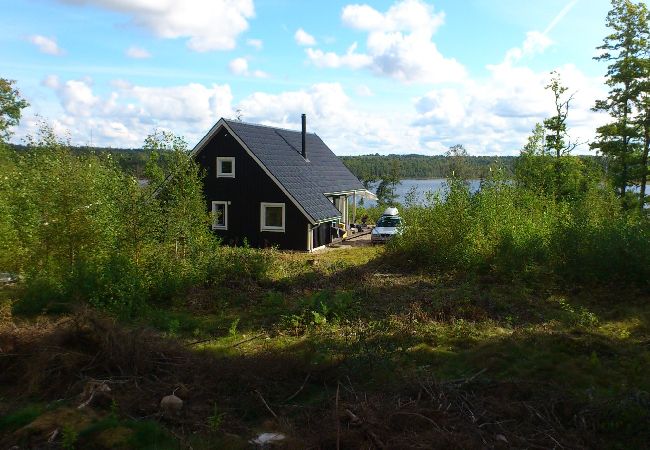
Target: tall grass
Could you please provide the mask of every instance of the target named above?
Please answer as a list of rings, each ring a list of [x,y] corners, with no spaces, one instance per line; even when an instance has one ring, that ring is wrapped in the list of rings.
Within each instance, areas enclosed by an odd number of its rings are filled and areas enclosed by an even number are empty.
[[[650,273],[650,226],[646,218],[638,214],[621,210],[619,202],[605,184],[596,184],[587,188],[579,197],[568,200],[538,193],[517,185],[511,181],[495,180],[484,183],[480,191],[472,194],[465,183],[451,179],[443,196],[431,196],[423,205],[410,204],[404,211],[406,226],[402,235],[393,240],[387,250],[391,259],[411,266],[445,270],[449,269],[514,276],[554,275],[570,281],[599,282],[615,281],[645,283]]]

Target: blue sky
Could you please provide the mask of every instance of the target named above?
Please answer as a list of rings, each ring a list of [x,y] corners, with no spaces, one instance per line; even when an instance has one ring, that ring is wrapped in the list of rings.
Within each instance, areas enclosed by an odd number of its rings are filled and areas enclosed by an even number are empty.
[[[516,154],[536,122],[551,114],[551,97],[544,87],[556,69],[575,96],[569,122],[573,139],[587,142],[604,118],[589,110],[595,99],[605,95],[602,76],[606,67],[592,59],[606,32],[604,21],[610,2],[603,0],[441,0],[432,2],[405,0],[356,3],[343,1],[237,0],[5,0],[0,41],[1,77],[14,79],[31,105],[14,137],[14,142],[35,131],[38,115],[52,124],[59,133],[67,133],[74,144],[92,143],[99,145],[137,147],[153,129],[168,129],[184,136],[193,146],[220,117],[242,116],[243,120],[297,129],[302,111],[308,114],[308,124],[339,154],[396,153],[440,154],[453,144],[463,144],[474,154]]]

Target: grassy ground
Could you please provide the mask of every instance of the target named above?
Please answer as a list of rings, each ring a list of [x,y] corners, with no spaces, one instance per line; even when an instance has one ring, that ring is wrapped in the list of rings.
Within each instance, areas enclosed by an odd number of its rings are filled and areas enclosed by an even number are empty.
[[[401,271],[382,258],[382,248],[361,247],[312,255],[280,253],[266,281],[197,288],[132,323],[116,323],[86,310],[71,316],[27,319],[12,316],[13,290],[0,290],[2,325],[0,340],[0,445],[20,442],[39,446],[57,429],[53,442],[62,447],[147,448],[249,448],[248,440],[263,431],[286,433],[285,448],[534,448],[648,448],[650,411],[650,307],[648,291],[617,286],[559,286],[548,280],[517,282],[457,273],[417,273]],[[112,388],[109,400],[92,408],[76,409],[86,380],[105,380]],[[174,392],[186,402],[178,417],[163,417],[158,406],[161,397]],[[107,441],[109,434],[118,436],[117,441]]]

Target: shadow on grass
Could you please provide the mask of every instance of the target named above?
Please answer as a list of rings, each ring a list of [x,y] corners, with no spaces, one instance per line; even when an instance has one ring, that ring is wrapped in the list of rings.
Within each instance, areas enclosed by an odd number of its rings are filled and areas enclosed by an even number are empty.
[[[617,443],[642,446],[650,437],[646,425],[650,417],[647,375],[650,364],[650,355],[635,342],[620,341],[587,331],[569,333],[525,332],[490,338],[464,349],[435,347],[408,333],[408,328],[369,328],[348,337],[322,332],[311,332],[282,349],[260,347],[253,353],[217,357],[208,351],[192,351],[178,343],[146,330],[125,328],[110,320],[86,312],[50,325],[2,332],[0,344],[7,351],[0,360],[1,394],[47,401],[64,398],[74,406],[87,380],[107,380],[119,415],[135,421],[157,419],[179,439],[201,449],[200,441],[215,442],[229,435],[243,445],[257,430],[282,431],[292,438],[288,448],[336,448],[337,440],[342,448],[412,448],[436,441],[440,448],[531,447],[616,448]],[[161,398],[174,392],[185,401],[182,415],[164,419],[158,407]],[[92,445],[96,436],[93,432],[79,433],[80,445]],[[225,415],[217,428],[207,425],[217,409]],[[100,417],[116,413],[97,405]],[[13,445],[13,434],[7,434],[0,442]]]
[[[614,448],[621,442],[642,447],[650,438],[645,424],[650,420],[648,329],[648,314],[639,292],[612,308],[613,294],[565,291],[550,285],[535,286],[466,274],[420,273],[395,269],[380,255],[360,264],[342,252],[313,259],[296,258],[281,279],[192,290],[172,307],[154,308],[141,320],[171,335],[189,338],[235,336],[242,330],[266,336],[247,349],[235,352],[193,351],[175,340],[164,338],[148,329],[124,327],[88,312],[46,326],[6,330],[0,335],[0,384],[1,394],[48,400],[66,398],[73,404],[87,379],[102,379],[111,383],[113,399],[124,417],[159,420],[187,445],[191,435],[193,448],[214,447],[228,436],[234,440],[227,447],[243,446],[258,430],[286,432],[294,447],[347,448],[411,448],[439,442],[439,448],[531,447]],[[159,399],[174,392],[185,401],[184,414],[168,420],[159,415]],[[225,415],[217,428],[209,419],[217,410]],[[96,436],[89,432],[79,437],[91,446]],[[0,443],[13,443],[11,435]],[[627,321],[625,329],[614,322]]]

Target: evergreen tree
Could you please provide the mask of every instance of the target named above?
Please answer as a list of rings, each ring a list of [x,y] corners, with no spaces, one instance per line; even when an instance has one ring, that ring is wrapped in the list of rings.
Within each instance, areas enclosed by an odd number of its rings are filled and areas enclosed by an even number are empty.
[[[642,111],[642,99],[647,97],[648,59],[648,8],[643,2],[635,3],[630,0],[612,0],[612,8],[607,15],[606,24],[611,31],[604,39],[603,45],[597,47],[603,52],[594,59],[609,62],[605,83],[610,87],[608,98],[596,101],[594,110],[607,112],[612,118],[611,122],[602,126],[597,129],[598,136],[592,146],[608,158],[610,173],[621,197],[625,197],[627,188],[636,179],[645,179],[647,171],[647,155],[644,154],[640,124],[644,122]],[[645,196],[644,184],[640,189]]]

